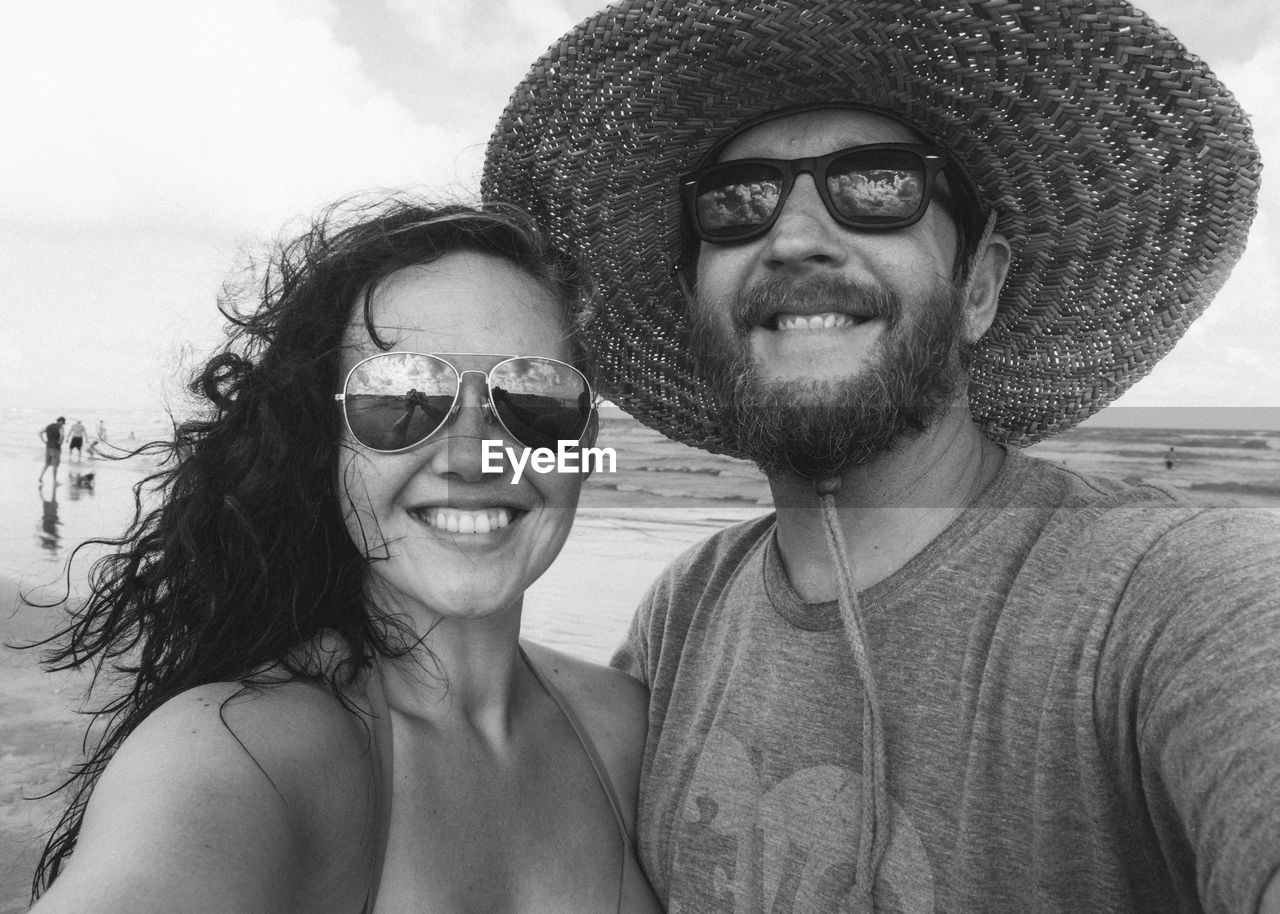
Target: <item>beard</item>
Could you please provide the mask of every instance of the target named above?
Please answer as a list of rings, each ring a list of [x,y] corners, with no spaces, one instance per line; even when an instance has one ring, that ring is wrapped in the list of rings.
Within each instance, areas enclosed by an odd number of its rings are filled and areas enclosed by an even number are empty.
[[[951,282],[939,282],[909,315],[899,297],[887,289],[828,275],[796,281],[766,280],[731,300],[729,330],[711,317],[724,307],[699,297],[691,319],[692,350],[703,377],[720,403],[718,418],[725,443],[754,462],[769,477],[788,474],[809,478],[838,476],[850,468],[871,463],[901,443],[922,434],[966,389],[974,345],[963,339],[963,315],[958,288]],[[771,315],[788,310],[787,301],[800,301],[825,311],[853,311],[886,321],[876,356],[852,376],[835,380],[771,381],[763,377],[750,352],[749,334]]]

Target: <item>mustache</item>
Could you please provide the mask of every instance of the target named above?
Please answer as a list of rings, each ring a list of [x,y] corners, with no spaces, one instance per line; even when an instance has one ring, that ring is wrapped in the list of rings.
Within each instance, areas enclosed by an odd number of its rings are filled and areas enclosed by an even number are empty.
[[[851,467],[873,463],[901,443],[923,433],[964,393],[973,346],[963,339],[963,312],[959,290],[942,281],[908,310],[903,304],[906,299],[885,293],[875,285],[834,277],[764,281],[737,297],[703,298],[692,311],[690,344],[694,360],[712,398],[710,406],[724,444],[753,461],[767,475],[812,478],[842,473]],[[800,301],[809,310],[830,310],[884,318],[894,333],[884,335],[880,354],[860,371],[842,380],[773,382],[761,376],[748,344],[750,332],[780,310],[800,309]]]
[[[903,311],[900,297],[882,285],[835,275],[817,275],[799,279],[773,278],[763,280],[737,294],[730,303],[729,314],[732,326],[741,336],[760,326],[778,313],[800,310],[848,313],[862,318],[887,320],[890,329],[897,323]]]

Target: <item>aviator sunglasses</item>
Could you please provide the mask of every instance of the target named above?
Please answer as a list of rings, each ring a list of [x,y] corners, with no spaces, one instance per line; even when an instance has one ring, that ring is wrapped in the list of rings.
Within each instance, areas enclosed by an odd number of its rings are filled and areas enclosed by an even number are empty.
[[[362,360],[352,368],[335,400],[341,403],[346,424],[353,438],[367,448],[382,453],[397,453],[416,447],[448,423],[459,410],[463,376],[478,373],[486,379],[487,401],[482,405],[515,440],[526,447],[556,449],[560,441],[580,442],[589,427],[592,411],[592,393],[586,377],[575,367],[551,358],[457,353],[448,356],[500,360],[485,372],[477,369],[461,370],[442,355],[395,351],[378,354]]]
[[[800,174],[811,174],[822,202],[833,219],[842,226],[858,229],[883,230],[905,228],[920,220],[930,204],[937,176],[946,164],[945,151],[935,146],[895,143],[854,146],[822,156],[788,160],[764,158],[737,159],[711,165],[681,178],[682,200],[697,238],[708,243],[731,243],[750,240],[770,231]]]

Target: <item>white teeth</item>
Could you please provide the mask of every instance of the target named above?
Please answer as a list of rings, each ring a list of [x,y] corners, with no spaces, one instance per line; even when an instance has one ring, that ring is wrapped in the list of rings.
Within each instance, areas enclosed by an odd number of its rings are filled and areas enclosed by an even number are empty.
[[[810,315],[803,315],[784,313],[776,315],[776,326],[778,330],[818,330],[849,326],[856,322],[848,314],[833,312]]]
[[[503,507],[477,510],[465,510],[442,507],[431,507],[416,513],[435,529],[453,533],[470,534],[486,534],[508,525],[512,519],[512,509]]]

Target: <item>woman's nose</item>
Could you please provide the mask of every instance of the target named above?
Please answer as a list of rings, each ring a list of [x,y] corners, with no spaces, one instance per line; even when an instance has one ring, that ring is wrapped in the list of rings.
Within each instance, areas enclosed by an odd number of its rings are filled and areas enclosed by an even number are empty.
[[[468,481],[478,481],[484,473],[484,440],[489,439],[500,439],[502,435],[495,433],[491,406],[488,400],[486,376],[480,371],[462,372],[458,401],[452,415],[438,434],[444,438],[443,445],[433,457],[433,466],[437,472],[454,475]]]

